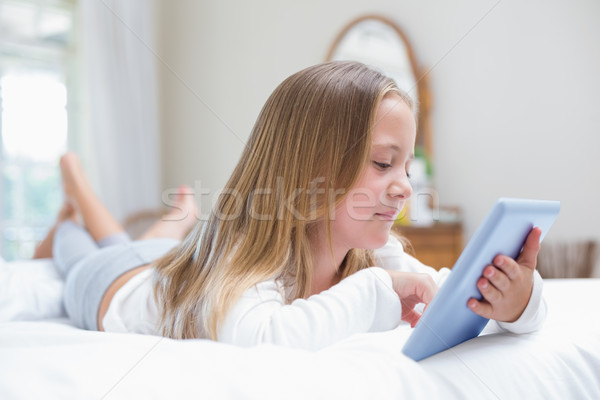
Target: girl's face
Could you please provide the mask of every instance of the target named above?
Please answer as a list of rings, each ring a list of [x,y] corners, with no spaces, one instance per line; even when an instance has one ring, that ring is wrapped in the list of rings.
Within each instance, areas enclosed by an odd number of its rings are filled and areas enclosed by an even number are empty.
[[[351,248],[375,249],[383,246],[387,242],[390,229],[397,216],[412,192],[408,177],[410,164],[414,157],[416,126],[412,112],[405,102],[396,94],[388,94],[383,99],[376,112],[370,157],[358,180],[335,210],[334,218],[331,222],[333,245]]]

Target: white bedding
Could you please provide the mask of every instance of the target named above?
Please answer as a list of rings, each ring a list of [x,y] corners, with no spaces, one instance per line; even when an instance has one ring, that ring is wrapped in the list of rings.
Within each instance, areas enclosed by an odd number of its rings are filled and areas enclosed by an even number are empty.
[[[495,399],[600,399],[600,279],[546,281],[544,289],[549,308],[548,322],[540,332],[524,335],[492,332],[417,363],[402,355],[401,347],[411,328],[403,326],[389,332],[358,335],[318,352],[311,352],[266,345],[245,349],[204,340],[177,341],[153,336],[91,332],[75,328],[65,319],[60,300],[62,283],[49,260],[0,264],[0,399],[178,399],[183,398],[232,399],[246,398],[267,399],[360,398],[379,399],[486,398]]]

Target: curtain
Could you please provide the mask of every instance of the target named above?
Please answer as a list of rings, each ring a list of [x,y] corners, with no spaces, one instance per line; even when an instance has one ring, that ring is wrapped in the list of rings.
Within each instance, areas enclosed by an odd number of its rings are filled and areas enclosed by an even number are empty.
[[[159,191],[161,181],[160,170],[159,127],[157,104],[157,58],[154,51],[156,42],[155,15],[155,2],[143,0],[80,0],[82,76],[85,129],[83,144],[83,160],[97,194],[117,219],[122,220],[131,213],[144,209],[158,208],[161,197]]]

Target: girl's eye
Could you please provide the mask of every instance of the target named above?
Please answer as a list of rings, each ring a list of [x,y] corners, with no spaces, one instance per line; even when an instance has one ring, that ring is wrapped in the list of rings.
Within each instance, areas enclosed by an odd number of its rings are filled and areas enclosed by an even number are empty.
[[[373,161],[374,164],[379,168],[383,170],[391,167],[391,164],[387,163]]]

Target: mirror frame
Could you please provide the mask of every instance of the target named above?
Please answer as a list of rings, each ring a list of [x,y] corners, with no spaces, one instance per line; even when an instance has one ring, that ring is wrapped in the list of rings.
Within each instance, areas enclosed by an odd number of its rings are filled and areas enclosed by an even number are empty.
[[[336,37],[327,54],[326,61],[331,61],[334,53],[341,42],[347,33],[358,24],[366,20],[376,20],[392,28],[398,35],[404,43],[407,51],[407,55],[409,59],[417,85],[418,103],[417,130],[416,145],[424,150],[426,159],[432,160],[433,154],[433,148],[431,128],[429,117],[432,102],[429,86],[427,71],[422,71],[418,66],[412,47],[405,34],[395,22],[383,16],[372,14],[360,16],[348,23]]]

